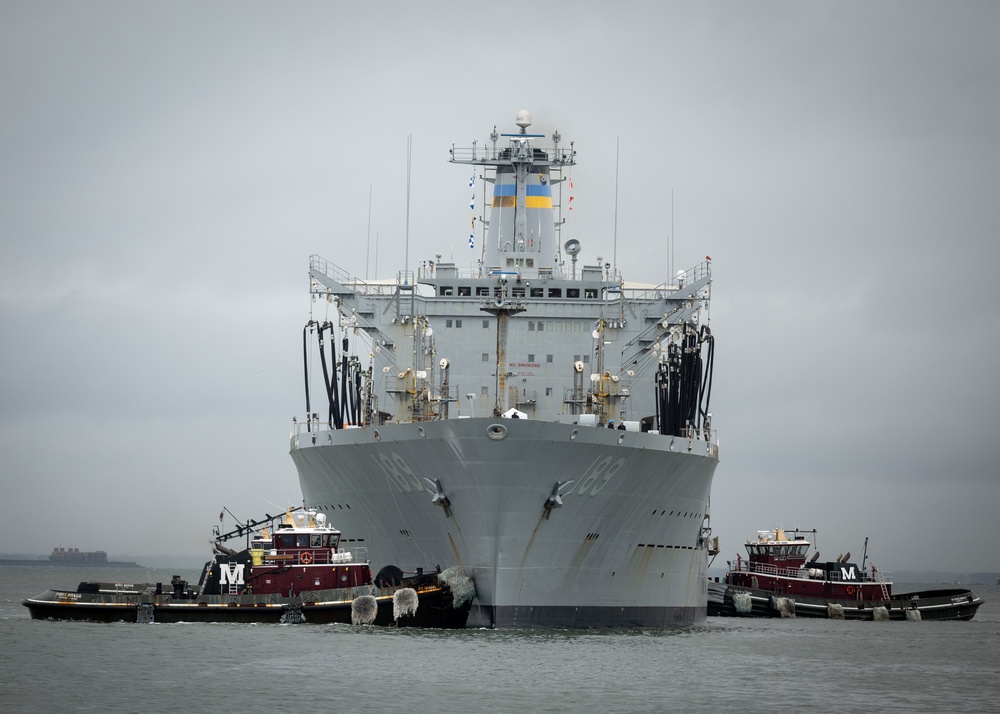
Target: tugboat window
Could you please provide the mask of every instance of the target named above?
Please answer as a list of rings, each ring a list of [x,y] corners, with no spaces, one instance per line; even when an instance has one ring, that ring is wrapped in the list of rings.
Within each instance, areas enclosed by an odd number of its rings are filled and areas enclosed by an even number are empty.
[[[568,288],[566,292],[568,298],[579,298],[580,292],[578,288]]]
[[[471,296],[471,286],[458,286],[458,296],[466,297]]]

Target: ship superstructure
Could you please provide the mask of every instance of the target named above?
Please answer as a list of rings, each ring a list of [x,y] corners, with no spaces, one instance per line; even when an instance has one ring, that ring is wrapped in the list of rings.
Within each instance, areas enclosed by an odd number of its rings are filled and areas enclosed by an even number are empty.
[[[475,580],[477,597],[469,624],[514,627],[673,625],[694,622],[705,616],[709,492],[719,453],[709,411],[714,341],[707,321],[711,282],[710,260],[657,285],[626,283],[611,262],[578,265],[579,241],[562,239],[569,173],[576,160],[575,145],[529,133],[530,115],[520,112],[514,133],[491,133],[489,143],[451,151],[450,162],[472,168],[488,195],[489,215],[479,217],[481,248],[469,267],[431,258],[386,280],[361,280],[316,255],[310,259],[310,289],[316,305],[303,333],[307,416],[295,423],[290,445],[307,506],[327,513],[366,546],[374,559],[405,569],[460,566]]]

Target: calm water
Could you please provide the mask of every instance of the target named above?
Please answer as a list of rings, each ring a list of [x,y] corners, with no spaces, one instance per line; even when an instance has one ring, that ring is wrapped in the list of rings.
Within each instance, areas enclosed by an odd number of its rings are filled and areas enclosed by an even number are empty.
[[[973,586],[987,600],[974,621],[937,623],[709,619],[706,625],[683,630],[519,632],[479,630],[452,632],[357,628],[342,626],[103,624],[33,621],[19,601],[51,587],[71,587],[86,579],[169,582],[172,572],[129,569],[88,569],[0,566],[0,711],[205,712],[518,712],[877,712],[1000,712],[1000,587]],[[196,582],[198,571],[174,571]]]

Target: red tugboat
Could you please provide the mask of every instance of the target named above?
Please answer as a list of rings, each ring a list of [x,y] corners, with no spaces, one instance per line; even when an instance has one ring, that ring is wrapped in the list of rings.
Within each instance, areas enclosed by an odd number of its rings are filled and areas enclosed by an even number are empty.
[[[836,560],[821,562],[818,551],[806,562],[811,544],[805,534],[815,535],[815,530],[809,531],[776,529],[772,531],[758,531],[757,538],[746,542],[748,561],[737,555],[722,583],[710,581],[708,587],[708,616],[788,617],[803,616],[837,619],[888,620],[971,620],[983,601],[969,589],[946,589],[893,594],[889,573],[879,570],[873,565],[867,570],[867,538],[861,566],[851,561],[851,552],[838,556]]]
[[[167,591],[161,583],[123,583],[81,582],[75,591],[50,590],[24,601],[34,619],[154,622],[308,623],[346,623],[441,628],[464,628],[476,590],[461,568],[407,575],[394,566],[385,566],[373,580],[365,548],[340,549],[341,532],[327,525],[324,514],[298,509],[277,517],[268,516],[215,537],[216,557],[205,565],[197,588],[188,588],[188,583],[175,575]],[[228,540],[246,537],[246,548],[238,552],[224,545]]]

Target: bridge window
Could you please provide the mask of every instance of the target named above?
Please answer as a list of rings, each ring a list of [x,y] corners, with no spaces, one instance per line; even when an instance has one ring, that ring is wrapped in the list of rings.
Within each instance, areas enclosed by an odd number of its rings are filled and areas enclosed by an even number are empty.
[[[471,296],[471,286],[458,286],[458,296],[467,297]]]
[[[489,287],[476,287],[476,296],[483,296],[481,297],[489,296]]]
[[[579,288],[568,288],[566,292],[567,294],[567,298],[580,298],[580,292]]]
[[[442,296],[452,296],[454,290],[453,286],[439,286],[439,294]]]
[[[530,288],[530,297],[535,298],[540,298],[544,297],[544,288]]]
[[[562,288],[548,288],[548,297],[553,298],[562,298]]]
[[[590,299],[597,299],[597,289],[585,289],[585,298]]]

